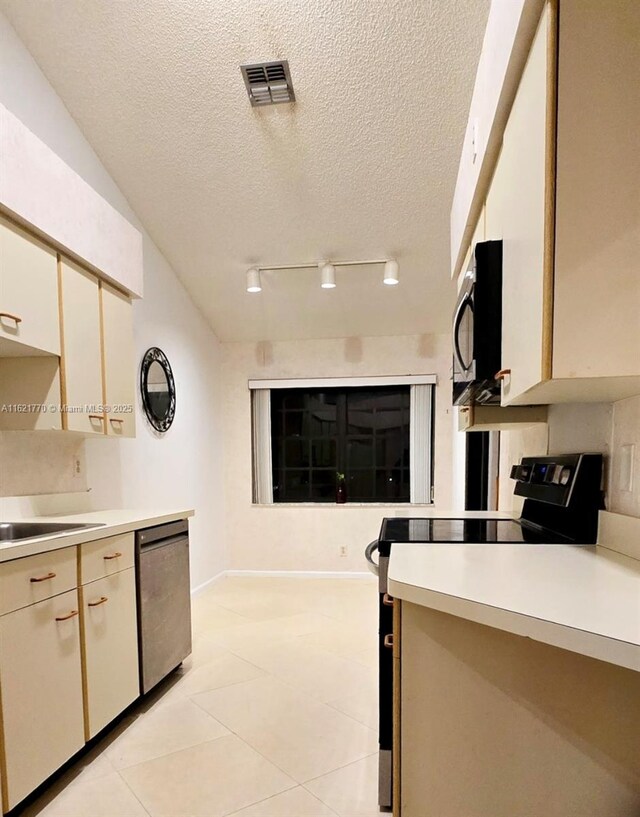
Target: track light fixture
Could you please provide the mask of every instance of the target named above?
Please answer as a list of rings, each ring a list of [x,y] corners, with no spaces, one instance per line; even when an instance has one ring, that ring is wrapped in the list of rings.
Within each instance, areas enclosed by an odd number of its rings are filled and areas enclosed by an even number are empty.
[[[246,288],[248,292],[255,293],[262,291],[260,276],[260,271],[273,271],[317,268],[320,274],[320,284],[323,289],[332,289],[336,287],[336,267],[380,265],[384,265],[383,284],[390,286],[397,285],[399,281],[399,269],[398,262],[394,259],[377,259],[373,260],[347,261],[328,262],[324,261],[300,264],[274,265],[249,268],[246,274]]]

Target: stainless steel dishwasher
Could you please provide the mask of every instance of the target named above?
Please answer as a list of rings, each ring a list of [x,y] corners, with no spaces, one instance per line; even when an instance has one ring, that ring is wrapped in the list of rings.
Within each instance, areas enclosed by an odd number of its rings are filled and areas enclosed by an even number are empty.
[[[143,694],[149,691],[184,660],[191,652],[191,601],[190,590],[188,520],[181,520],[140,530],[136,534],[137,593],[141,689]]]

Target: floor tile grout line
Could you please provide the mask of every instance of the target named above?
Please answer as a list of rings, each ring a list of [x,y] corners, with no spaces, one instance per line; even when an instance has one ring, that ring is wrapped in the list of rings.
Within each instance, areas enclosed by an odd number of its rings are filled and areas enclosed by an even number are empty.
[[[302,690],[292,682],[289,681],[285,678],[263,670],[263,673],[281,683],[301,696],[308,698],[315,703],[328,706],[359,724],[375,732],[375,730],[359,721],[355,718],[347,713],[343,712],[332,705],[322,697],[314,695],[306,690]],[[257,679],[250,679],[247,681],[241,681],[236,683],[248,683],[252,680]],[[215,689],[207,691],[215,692]],[[193,693],[196,695],[205,693]],[[334,698],[330,700],[338,700]]]
[[[164,759],[188,750],[219,741],[232,735],[236,736],[231,730],[227,730],[228,734],[221,735],[217,737],[191,744],[169,752],[143,760],[133,764],[116,769],[117,772],[121,774],[149,763]]]
[[[225,724],[221,722],[223,726],[229,730],[231,734],[232,734],[260,755],[267,761],[273,765],[277,768],[284,774],[291,779],[296,780],[292,777],[291,773],[285,770],[272,759],[265,755],[261,750],[256,747],[246,739]],[[359,758],[337,767],[334,769],[329,770],[318,776],[314,778],[310,778],[308,782],[322,776],[330,774],[355,762],[359,762],[365,758],[371,756],[372,754],[376,754],[376,752],[368,753]],[[304,782],[300,781],[296,781],[296,786],[303,786]],[[277,681],[281,680],[275,676],[269,674],[267,675]],[[350,717],[343,713],[339,713],[344,715],[346,717]],[[195,701],[193,702],[200,706]],[[374,731],[373,729],[368,731]],[[312,792],[309,793],[313,794]]]
[[[376,751],[365,754],[361,757],[349,762],[330,772],[324,773],[313,778],[310,778],[299,785],[306,787],[309,784],[323,777],[333,774],[339,770],[348,768],[350,766],[360,763],[364,760],[375,756],[379,753]]]
[[[126,779],[120,774],[120,770],[115,770],[117,775],[121,779],[123,783],[130,792],[135,799],[140,805],[144,811],[149,817],[154,817],[151,813],[140,799],[136,793],[128,783]]]

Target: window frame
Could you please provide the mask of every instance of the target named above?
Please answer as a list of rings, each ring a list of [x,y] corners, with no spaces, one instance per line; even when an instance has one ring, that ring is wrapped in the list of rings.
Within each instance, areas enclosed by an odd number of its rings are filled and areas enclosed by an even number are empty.
[[[274,501],[273,488],[271,401],[271,389],[298,389],[305,390],[335,388],[348,389],[362,387],[375,388],[385,386],[428,386],[430,389],[410,389],[411,398],[409,424],[410,445],[409,470],[410,493],[408,501],[396,499],[352,500],[347,496],[347,505],[369,507],[378,505],[404,507],[414,505],[434,505],[434,437],[436,390],[437,379],[435,375],[414,375],[340,378],[249,380],[249,389],[252,394],[252,417],[253,505],[260,506],[300,507],[329,506],[335,502],[330,496],[325,500],[294,500]],[[264,439],[267,427],[269,431],[268,441]],[[260,410],[256,411],[257,403],[261,404]],[[415,498],[416,490],[421,496]],[[415,456],[417,445],[419,456]]]

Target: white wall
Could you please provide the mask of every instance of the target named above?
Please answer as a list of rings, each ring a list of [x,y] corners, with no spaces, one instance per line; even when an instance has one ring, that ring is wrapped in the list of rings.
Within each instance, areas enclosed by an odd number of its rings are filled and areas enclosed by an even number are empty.
[[[224,343],[225,429],[227,452],[225,484],[231,569],[283,570],[360,571],[365,569],[363,551],[366,544],[377,536],[382,518],[388,515],[411,513],[411,506],[357,505],[252,505],[252,484],[250,396],[247,383],[250,378],[340,377],[437,373],[435,432],[435,496],[437,509],[451,508],[454,477],[452,471],[452,421],[450,371],[450,335],[422,335],[418,336],[356,338],[264,343]],[[339,556],[342,545],[347,546],[347,557]]]
[[[198,586],[224,569],[226,558],[222,475],[224,455],[222,425],[221,347],[216,337],[149,236],[143,230],[144,252],[145,299],[134,304],[134,328],[137,359],[151,345],[161,346],[171,362],[177,385],[177,410],[174,425],[165,436],[157,436],[146,423],[138,404],[136,440],[88,440],[85,445],[87,477],[90,493],[92,507],[195,507],[196,515],[192,522],[192,585]],[[142,229],[137,217],[54,91],[4,17],[0,13],[0,101],[133,224]],[[59,449],[48,447],[48,457],[67,458],[67,450],[62,440]],[[34,487],[39,477],[38,462],[23,462],[19,466],[33,469]],[[24,452],[33,451],[33,441],[25,435]],[[4,462],[2,468],[14,465]],[[11,450],[17,449],[14,439]]]

